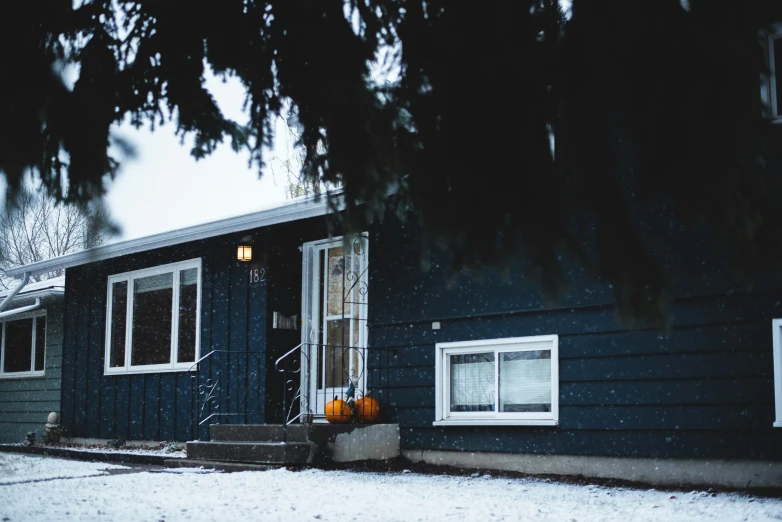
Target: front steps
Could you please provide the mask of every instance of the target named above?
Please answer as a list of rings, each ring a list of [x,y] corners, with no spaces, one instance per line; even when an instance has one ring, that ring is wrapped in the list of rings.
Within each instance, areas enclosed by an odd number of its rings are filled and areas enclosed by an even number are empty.
[[[285,430],[282,425],[210,425],[210,441],[187,442],[187,460],[251,463],[255,464],[283,466],[311,464],[314,454],[313,444],[308,440],[308,426],[304,425],[288,426]]]
[[[209,467],[231,471],[254,469],[266,469],[283,466],[299,466],[321,462],[347,462],[365,460],[385,460],[399,456],[399,430],[397,424],[379,424],[373,425],[351,424],[338,425],[330,424],[295,424],[285,427],[278,425],[210,425],[210,441],[187,442],[187,459],[166,460],[167,467]]]
[[[296,465],[305,464],[312,461],[310,443],[272,442],[253,442],[221,441],[219,442],[198,442],[188,443],[187,451],[188,459],[254,463],[265,464]]]

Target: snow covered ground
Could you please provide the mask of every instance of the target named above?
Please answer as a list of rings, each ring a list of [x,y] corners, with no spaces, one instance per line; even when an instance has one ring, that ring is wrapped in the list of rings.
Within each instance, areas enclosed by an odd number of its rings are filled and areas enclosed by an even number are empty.
[[[0,487],[23,482],[29,482],[67,478],[87,477],[105,475],[109,469],[129,469],[124,466],[92,462],[90,463],[61,459],[13,454],[9,453],[0,453]],[[0,498],[7,494],[6,488],[1,488],[0,493]]]
[[[119,448],[113,448],[101,445],[56,444],[51,444],[46,446],[52,448],[105,454],[107,453],[158,456],[162,456],[166,458],[186,458],[186,452],[184,448],[180,450],[172,451],[162,448],[142,446],[123,446]]]
[[[569,485],[539,480],[482,476],[468,477],[423,475],[412,473],[370,473],[312,470],[297,472],[280,469],[264,472],[222,473],[193,470],[147,470],[103,471],[122,467],[14,454],[0,454],[0,519],[7,522],[35,520],[106,520],[119,521],[236,520],[357,521],[478,520],[485,522],[501,520],[550,521],[777,521],[782,519],[782,500],[757,498],[738,494],[711,494],[703,492],[675,492]],[[45,478],[68,475],[75,478],[24,482],[17,480],[22,476]],[[16,483],[8,484],[8,472]]]

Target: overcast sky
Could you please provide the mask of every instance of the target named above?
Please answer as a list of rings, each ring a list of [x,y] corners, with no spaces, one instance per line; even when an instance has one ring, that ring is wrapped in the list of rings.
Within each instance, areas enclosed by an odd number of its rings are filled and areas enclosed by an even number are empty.
[[[256,168],[248,168],[248,153],[234,153],[227,142],[222,145],[211,156],[197,162],[189,154],[190,146],[187,139],[183,146],[175,133],[175,124],[157,128],[154,133],[145,128],[138,130],[129,125],[118,126],[114,133],[131,141],[137,149],[137,157],[132,160],[125,160],[120,174],[110,187],[106,201],[113,218],[121,229],[121,235],[111,241],[136,238],[222,218],[251,212],[276,202],[284,201],[287,178],[281,164],[293,154],[284,124],[279,120],[277,127],[275,149],[266,155],[267,166],[260,180]],[[237,80],[224,81],[207,74],[206,85],[227,117],[244,124],[248,119],[241,109],[244,98],[244,90]],[[385,71],[375,63],[372,74],[376,81],[394,81],[399,70]],[[572,0],[561,0],[560,4],[569,12]]]
[[[268,167],[260,180],[256,168],[248,168],[248,153],[235,153],[226,142],[210,156],[197,162],[189,154],[190,147],[187,140],[183,146],[175,133],[175,125],[171,124],[156,129],[154,133],[145,128],[137,130],[129,125],[118,126],[114,133],[131,141],[137,149],[137,158],[124,161],[120,174],[110,186],[106,201],[113,217],[122,230],[122,234],[113,240],[131,239],[230,216],[251,212],[272,203],[285,200],[286,177],[278,162],[288,157],[284,126],[280,121],[276,149],[267,155],[267,164],[272,161],[276,177]],[[240,112],[244,94],[241,85],[236,80],[225,83],[219,78],[209,77],[206,84],[225,114],[229,117],[243,123],[248,119]]]

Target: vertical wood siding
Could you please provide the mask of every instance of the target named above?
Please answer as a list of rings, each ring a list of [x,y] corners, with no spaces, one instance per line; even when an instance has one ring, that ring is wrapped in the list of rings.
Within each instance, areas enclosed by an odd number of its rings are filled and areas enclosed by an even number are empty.
[[[291,315],[291,298],[299,307],[301,278],[301,256],[297,249],[303,242],[321,238],[327,233],[325,219],[314,219],[248,232],[255,236],[254,261],[267,268],[268,282],[249,284],[248,264],[235,261],[235,247],[243,233],[169,247],[68,269],[65,299],[62,386],[63,422],[70,437],[120,438],[128,440],[189,440],[208,437],[208,423],[263,423],[266,419],[266,382],[270,371],[268,359],[283,348],[288,349],[289,336],[282,335],[286,340],[267,355],[267,339],[273,309]],[[124,375],[104,375],[105,325],[107,279],[110,275],[195,258],[202,258],[200,352],[202,356],[214,350],[222,350],[201,363],[199,371]],[[220,383],[215,403],[202,409],[204,398],[197,386],[210,383]],[[267,287],[273,279],[277,294],[270,298],[272,307],[267,306]],[[212,420],[199,427],[199,420],[212,413],[230,414]]]
[[[265,288],[250,289],[243,271],[246,267],[238,264],[232,256],[233,238],[218,238],[69,269],[66,296],[63,404],[64,422],[70,437],[122,438],[128,440],[191,440],[198,436],[197,424],[200,412],[197,407],[196,372],[151,373],[127,375],[104,375],[106,284],[109,275],[198,257],[202,258],[201,355],[214,350],[230,350],[239,354],[254,349],[263,349],[265,322]],[[247,386],[235,384],[221,392],[221,412],[243,414],[233,422],[253,418],[257,422],[263,419],[263,410],[258,403],[243,405],[237,397]],[[220,354],[202,366],[200,380],[225,378],[229,356]],[[258,372],[248,372],[239,355],[231,361],[234,381],[246,381],[263,391],[263,380],[258,378]],[[259,319],[248,321],[247,312],[250,295],[254,301],[254,313],[260,313]],[[251,347],[247,342],[251,337],[258,345]]]

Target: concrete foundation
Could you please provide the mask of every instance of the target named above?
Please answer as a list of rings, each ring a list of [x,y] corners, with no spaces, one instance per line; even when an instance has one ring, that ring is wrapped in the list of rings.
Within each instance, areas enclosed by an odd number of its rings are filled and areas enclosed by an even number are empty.
[[[370,460],[384,460],[396,458],[400,455],[399,436],[399,428],[397,424],[377,424],[373,425],[354,425],[356,429],[336,434],[333,439],[327,442],[326,446],[334,462],[348,462]]]
[[[581,475],[588,477],[625,480],[663,486],[679,487],[684,486],[718,487],[748,489],[782,489],[782,462],[772,461],[685,459],[654,459],[587,456],[526,454],[479,452],[464,452],[429,450],[403,450],[401,455],[414,462],[423,462],[435,465],[445,465],[463,468],[512,471],[535,475]]]

